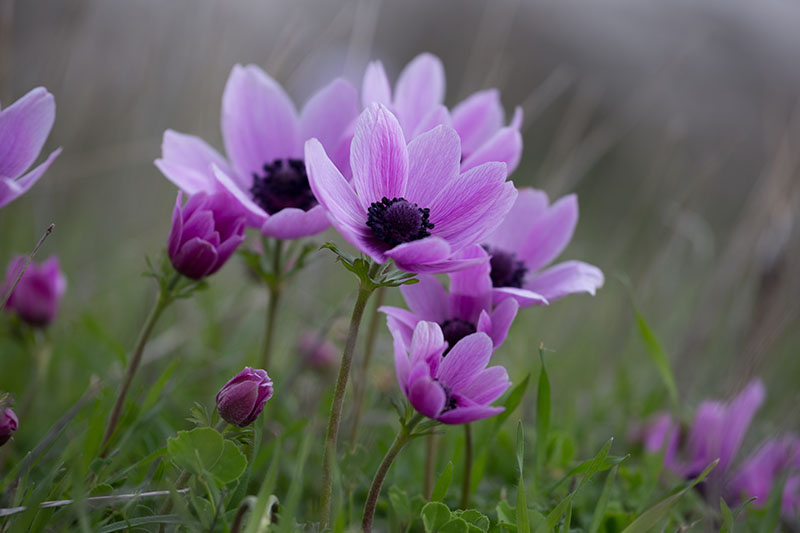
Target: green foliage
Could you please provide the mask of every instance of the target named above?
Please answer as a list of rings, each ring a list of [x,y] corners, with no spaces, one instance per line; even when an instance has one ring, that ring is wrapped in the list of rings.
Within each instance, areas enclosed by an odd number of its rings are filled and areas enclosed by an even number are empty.
[[[178,467],[199,476],[210,474],[221,486],[231,483],[240,477],[244,472],[247,466],[247,459],[233,442],[225,439],[219,432],[212,428],[196,428],[190,431],[180,431],[177,436],[167,440],[167,450],[171,459]]]
[[[431,497],[431,501],[442,501],[445,497],[452,481],[453,473],[453,464],[451,460],[448,464],[445,469],[438,478],[434,486]]]

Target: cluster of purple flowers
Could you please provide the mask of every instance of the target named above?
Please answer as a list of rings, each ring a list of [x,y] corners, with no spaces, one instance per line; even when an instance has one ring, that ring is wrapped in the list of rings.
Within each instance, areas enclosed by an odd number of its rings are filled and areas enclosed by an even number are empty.
[[[751,498],[756,498],[752,505],[756,507],[764,507],[770,493],[782,474],[787,474],[782,495],[782,511],[788,518],[800,514],[800,437],[791,435],[772,438],[761,444],[756,452],[734,469],[734,462],[751,421],[764,400],[766,392],[761,380],[753,380],[730,402],[704,401],[698,407],[688,431],[669,413],[658,413],[640,430],[639,436],[646,451],[652,453],[663,453],[664,466],[676,475],[688,479],[696,478],[715,458],[720,460],[705,483],[710,487],[705,493],[724,497],[728,503],[736,503]]]

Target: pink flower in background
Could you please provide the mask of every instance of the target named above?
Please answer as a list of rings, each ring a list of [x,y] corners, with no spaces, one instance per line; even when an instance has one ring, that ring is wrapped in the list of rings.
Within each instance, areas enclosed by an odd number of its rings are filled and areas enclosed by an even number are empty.
[[[26,192],[37,182],[60,152],[60,148],[52,152],[43,163],[26,173],[38,157],[55,121],[55,104],[53,96],[45,89],[40,87],[32,90],[5,109],[0,109],[0,208],[4,207]]]
[[[186,277],[198,280],[219,270],[244,240],[245,218],[242,211],[225,190],[215,194],[197,193],[189,198],[186,204],[182,206],[182,192],[178,191],[172,218],[172,225],[168,241],[168,254],[174,268]]]
[[[311,97],[299,114],[292,102],[277,82],[255,65],[235,65],[224,90],[222,105],[222,134],[227,155],[227,160],[200,138],[167,130],[164,135],[161,158],[154,162],[165,176],[191,196],[199,192],[213,193],[223,189],[228,191],[243,208],[249,226],[259,228],[264,235],[282,239],[292,239],[320,233],[329,226],[328,216],[310,189],[303,157],[303,144],[308,138],[318,138],[341,173],[349,177],[349,157],[353,123],[358,114],[358,97],[356,89],[343,79],[336,79]]]
[[[578,207],[576,195],[569,195],[550,205],[547,195],[543,191],[528,188],[520,190],[516,202],[500,225],[482,243],[491,256],[491,278],[493,283],[496,303],[508,298],[515,298],[521,306],[544,305],[573,293],[585,292],[593,295],[604,283],[603,273],[595,266],[579,261],[568,261],[547,267],[565,249],[572,237],[578,220]]]
[[[520,160],[522,151],[522,138],[520,132],[522,121],[522,109],[517,107],[510,124],[505,127],[505,114],[500,101],[499,90],[489,89],[475,93],[457,105],[450,111],[443,105],[446,85],[444,69],[439,58],[428,53],[423,53],[414,58],[400,73],[393,92],[381,61],[370,62],[366,70],[362,85],[362,103],[365,108],[374,103],[385,104],[398,117],[406,139],[412,139],[440,124],[452,126],[459,134],[462,147],[462,172],[486,162],[495,161],[506,162],[509,175],[515,170]]]
[[[60,301],[66,290],[66,280],[61,270],[58,258],[54,256],[39,264],[32,262],[27,268],[11,294],[6,306],[7,310],[15,312],[24,322],[36,327],[45,327],[55,319]],[[26,263],[27,257],[19,255],[14,257],[8,266],[2,291],[3,295],[12,287]]]
[[[327,154],[321,143],[314,138],[306,143],[306,161],[312,190],[320,202],[329,212],[333,225],[355,247],[379,263],[392,259],[401,270],[418,273],[455,271],[478,263],[482,259],[453,257],[457,252],[483,240],[501,222],[516,197],[516,190],[511,182],[507,182],[505,163],[486,163],[463,173],[460,169],[460,142],[456,131],[446,126],[439,126],[417,137],[407,144],[398,120],[385,106],[374,104],[362,113],[358,120],[351,149],[352,183],[348,182]]]
[[[800,438],[793,436],[787,436],[770,440],[763,444],[752,456],[748,458],[732,479],[727,490],[727,500],[733,502],[754,497],[757,499],[752,503],[752,507],[761,508],[765,506],[776,482],[783,473],[787,474],[782,495],[782,513],[788,517],[793,517],[800,513]]]
[[[438,323],[442,330],[446,342],[452,347],[465,336],[477,332],[484,332],[491,338],[495,349],[504,341],[518,310],[518,303],[513,299],[507,299],[494,308],[492,304],[492,284],[489,275],[489,265],[487,261],[449,275],[450,282],[448,291],[444,288],[439,280],[432,275],[422,274],[418,276],[419,284],[405,285],[399,287],[409,310],[385,305],[379,309],[386,314],[390,330],[399,332],[406,344],[410,344],[414,330],[420,321],[430,321]],[[478,246],[472,246],[467,253],[476,258],[487,257],[486,252]]]
[[[254,422],[262,411],[266,402],[273,396],[273,383],[265,370],[245,367],[240,373],[223,386],[216,396],[216,401],[219,414],[226,422],[239,427],[244,427]]]
[[[410,346],[406,344],[399,332],[393,330],[396,374],[401,389],[414,408],[422,414],[446,424],[463,424],[490,417],[503,411],[503,407],[493,407],[489,405],[507,390],[510,385],[505,367],[497,366],[486,368],[493,351],[492,340],[484,333],[474,333],[463,338],[445,354],[447,346],[440,327],[434,322],[420,321],[415,328]]]
[[[340,352],[334,344],[323,335],[317,332],[311,331],[304,331],[298,340],[297,347],[305,363],[316,371],[325,371],[335,368],[337,362],[340,356]]]
[[[11,408],[0,406],[0,447],[7,442],[18,428],[19,422],[17,416]]]

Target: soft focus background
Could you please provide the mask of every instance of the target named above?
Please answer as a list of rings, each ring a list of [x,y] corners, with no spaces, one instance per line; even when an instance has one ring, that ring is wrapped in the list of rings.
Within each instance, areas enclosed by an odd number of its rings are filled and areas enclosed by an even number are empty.
[[[17,438],[23,450],[85,390],[91,374],[112,382],[155,294],[152,282],[141,277],[145,255],[155,256],[165,244],[176,190],[151,163],[160,155],[161,134],[168,128],[198,135],[222,149],[219,127],[220,101],[227,75],[235,63],[257,63],[283,84],[299,104],[331,76],[343,74],[358,85],[367,60],[382,59],[391,78],[416,54],[427,50],[442,58],[447,72],[449,106],[480,88],[499,87],[508,113],[519,103],[525,110],[525,152],[514,182],[544,189],[554,198],[573,191],[580,195],[581,217],[575,239],[564,255],[600,265],[608,280],[596,297],[574,296],[546,308],[523,310],[499,356],[518,382],[537,364],[539,342],[556,352],[549,357],[555,419],[591,451],[612,435],[623,439],[637,418],[665,405],[659,379],[635,328],[631,294],[670,355],[686,413],[704,397],[729,397],[756,375],[765,380],[769,396],[744,445],[748,451],[765,435],[800,429],[800,226],[800,4],[794,1],[628,0],[533,2],[523,0],[465,1],[137,0],[0,0],[0,100],[6,105],[40,84],[55,94],[58,118],[45,150],[63,145],[64,152],[31,192],[0,213],[0,262],[31,249],[50,221],[57,227],[39,255],[59,254],[70,283],[60,317],[51,330],[56,365],[44,403],[55,406],[30,434],[23,423]],[[174,305],[160,326],[133,394],[140,394],[171,360],[180,360],[162,403],[166,436],[180,428],[193,401],[212,405],[214,392],[240,367],[257,359],[267,293],[235,258],[199,298]],[[280,322],[273,402],[305,402],[316,386],[281,388],[281,381],[299,361],[294,345],[302,328],[322,328],[332,316],[347,314],[356,283],[323,251],[288,292]],[[373,394],[365,423],[383,427],[390,396],[396,394],[388,332],[382,329],[373,377],[385,388]],[[26,354],[9,349],[1,355],[0,388],[22,395]]]

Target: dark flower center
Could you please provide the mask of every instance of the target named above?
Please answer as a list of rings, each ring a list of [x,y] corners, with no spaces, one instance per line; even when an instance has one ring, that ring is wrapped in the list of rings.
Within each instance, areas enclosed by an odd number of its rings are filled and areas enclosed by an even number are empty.
[[[376,238],[392,247],[430,236],[429,230],[435,227],[429,220],[429,208],[423,208],[402,198],[389,199],[385,197],[379,202],[373,202],[368,209],[367,226],[371,228],[373,234]]]
[[[476,326],[469,322],[456,318],[444,321],[441,325],[441,327],[445,341],[448,341],[448,346],[443,355],[444,357],[454,347],[456,343],[466,336],[476,332]]]
[[[317,200],[310,188],[305,166],[303,160],[297,159],[276,159],[271,163],[263,164],[264,175],[253,174],[253,184],[250,190],[254,201],[270,215],[274,214],[285,208],[296,208],[307,211],[317,205]]]
[[[444,385],[436,379],[434,379],[439,385],[442,389],[446,397],[444,406],[442,410],[439,414],[443,414],[454,409],[458,406],[458,399],[451,391],[448,387]]]
[[[527,269],[523,261],[517,260],[514,253],[506,252],[484,246],[487,252],[491,255],[490,264],[491,271],[490,276],[494,287],[512,287],[521,288],[523,284]]]

